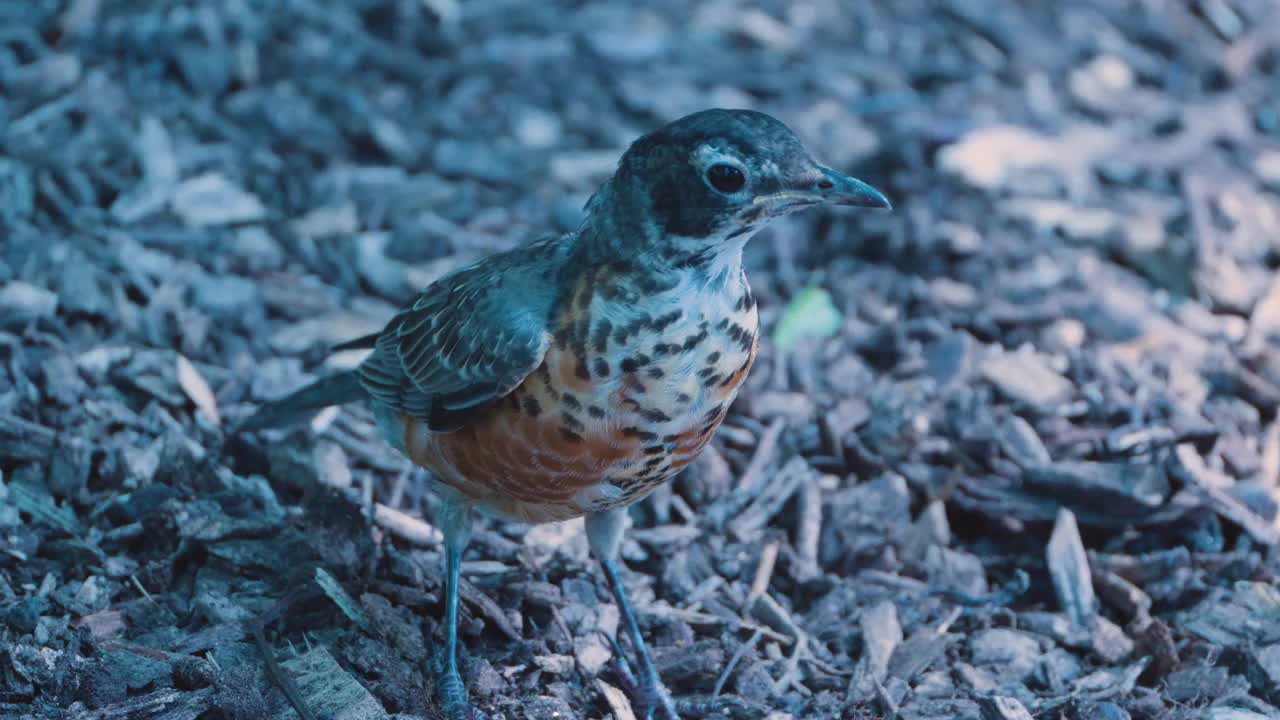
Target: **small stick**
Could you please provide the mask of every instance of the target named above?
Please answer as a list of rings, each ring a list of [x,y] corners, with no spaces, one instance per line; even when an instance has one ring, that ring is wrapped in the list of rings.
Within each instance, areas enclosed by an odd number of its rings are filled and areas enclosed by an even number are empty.
[[[397,537],[417,545],[426,546],[439,546],[443,541],[443,536],[440,530],[422,520],[389,506],[375,502],[373,516],[374,523]]]
[[[725,669],[715,684],[712,695],[713,700],[719,696],[736,666],[742,659],[748,651],[754,648],[762,636],[761,630],[757,629],[746,643],[741,644],[731,657]]]
[[[361,504],[363,512],[368,519],[372,521],[375,515],[375,509],[373,481],[373,476],[370,474],[365,474],[362,479],[362,487]]]
[[[637,614],[642,615],[667,619],[676,619],[692,625],[726,625],[741,630],[759,631],[766,637],[779,643],[789,645],[795,640],[794,636],[785,634],[765,625],[760,624],[751,620],[735,616],[724,617],[703,612],[696,612],[675,608],[666,607],[659,605],[652,605],[642,608],[637,608]],[[772,601],[768,596],[764,596],[767,600]]]
[[[818,559],[819,542],[822,529],[822,503],[821,490],[815,477],[809,476],[800,487],[798,502],[799,519],[797,531],[796,548],[799,561],[795,574],[799,580],[810,579],[820,574]]]
[[[140,582],[135,574],[131,574],[130,579],[133,584],[140,592],[147,601],[159,607],[159,603],[155,599]]]
[[[673,494],[672,499],[672,507],[682,518],[687,523],[692,523],[696,521],[698,517],[698,513],[692,509],[684,499],[678,494]],[[1280,422],[1276,425],[1280,426]]]
[[[771,581],[779,551],[779,542],[775,540],[765,545],[762,550],[760,560],[751,586],[744,604],[744,609],[749,610],[756,599],[766,592]]]
[[[388,498],[387,505],[393,508],[399,508],[402,504],[412,470],[407,470],[397,475]]]
[[[899,709],[897,704],[892,698],[882,683],[877,680],[875,683],[875,689],[877,698],[880,702],[884,713],[883,717],[890,718],[895,718],[899,717]]]
[[[741,475],[738,485],[739,489],[744,490],[753,489],[769,464],[774,458],[778,442],[786,426],[786,422],[781,418],[777,418],[766,428],[765,432],[761,435],[751,459]]]
[[[553,606],[552,611],[553,619],[557,626],[564,635],[567,641],[572,645],[574,638],[558,608]]]

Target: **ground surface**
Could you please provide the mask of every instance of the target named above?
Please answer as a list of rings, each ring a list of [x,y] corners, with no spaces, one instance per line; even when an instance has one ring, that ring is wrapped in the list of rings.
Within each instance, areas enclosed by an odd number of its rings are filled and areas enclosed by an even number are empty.
[[[228,443],[223,429],[257,405],[354,358],[325,348],[376,327],[414,291],[457,264],[576,222],[582,202],[638,133],[705,106],[754,106],[788,121],[820,158],[886,189],[894,214],[813,214],[776,225],[748,249],[769,340],[716,445],[667,492],[635,510],[627,573],[662,670],[692,718],[1280,718],[1280,523],[1280,352],[1280,17],[1267,0],[1059,3],[785,2],[533,3],[498,0],[230,0],[220,3],[37,1],[0,4],[0,716],[52,718],[296,718],[281,686],[292,685],[313,718],[435,717],[430,667],[440,604],[439,556],[422,481],[379,441],[363,408],[325,413],[312,426]],[[577,528],[492,526],[479,532],[467,565],[463,629],[471,697],[495,718],[631,718],[608,662],[616,617]],[[825,325],[833,337],[794,340]]]

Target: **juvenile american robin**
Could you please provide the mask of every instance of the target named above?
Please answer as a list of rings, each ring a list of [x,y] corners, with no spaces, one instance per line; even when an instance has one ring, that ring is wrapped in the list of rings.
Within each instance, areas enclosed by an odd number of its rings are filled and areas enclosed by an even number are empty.
[[[678,718],[675,705],[653,667],[618,571],[619,551],[626,508],[654,491],[697,457],[723,420],[755,357],[758,341],[758,311],[742,265],[744,243],[774,217],[821,204],[889,208],[888,199],[864,182],[816,163],[790,129],[773,117],[755,111],[712,109],[686,116],[636,140],[624,154],[613,176],[593,194],[578,231],[540,239],[461,269],[433,283],[380,332],[346,345],[373,347],[358,369],[326,378],[263,408],[241,425],[243,431],[281,424],[326,406],[367,399],[388,442],[433,475],[442,504],[437,515],[445,547],[445,669],[439,685],[443,712],[452,720],[473,715],[456,662],[459,564],[470,534],[473,509],[532,524],[584,516],[590,548],[602,567],[635,654],[635,692],[645,717]]]

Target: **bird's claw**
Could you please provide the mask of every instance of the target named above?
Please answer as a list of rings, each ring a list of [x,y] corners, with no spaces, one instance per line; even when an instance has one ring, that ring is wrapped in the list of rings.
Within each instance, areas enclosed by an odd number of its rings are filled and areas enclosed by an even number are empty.
[[[638,707],[640,717],[644,720],[681,720],[674,700],[667,689],[655,675],[638,678],[617,640],[613,636],[605,635],[613,649],[612,666],[622,688]]]
[[[466,692],[461,680],[455,675],[452,679],[447,675],[442,677],[439,692],[441,707],[445,720],[491,720],[488,716],[468,702]]]
[[[438,679],[437,688],[441,711],[445,720],[491,720],[488,716],[474,706],[469,703],[465,686],[461,677],[456,669],[446,669],[442,667],[443,663],[436,657],[435,664],[435,674]]]

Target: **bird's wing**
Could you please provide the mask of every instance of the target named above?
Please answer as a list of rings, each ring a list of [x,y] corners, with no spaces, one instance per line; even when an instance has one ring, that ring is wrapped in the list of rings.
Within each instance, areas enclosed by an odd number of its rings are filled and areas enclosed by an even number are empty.
[[[362,385],[378,403],[426,422],[431,431],[449,431],[464,425],[471,412],[507,395],[541,364],[550,342],[549,317],[556,295],[552,264],[555,247],[545,247],[545,241],[509,253],[495,256],[439,280],[423,292],[414,303],[397,314],[377,338],[373,353],[356,369]]]

